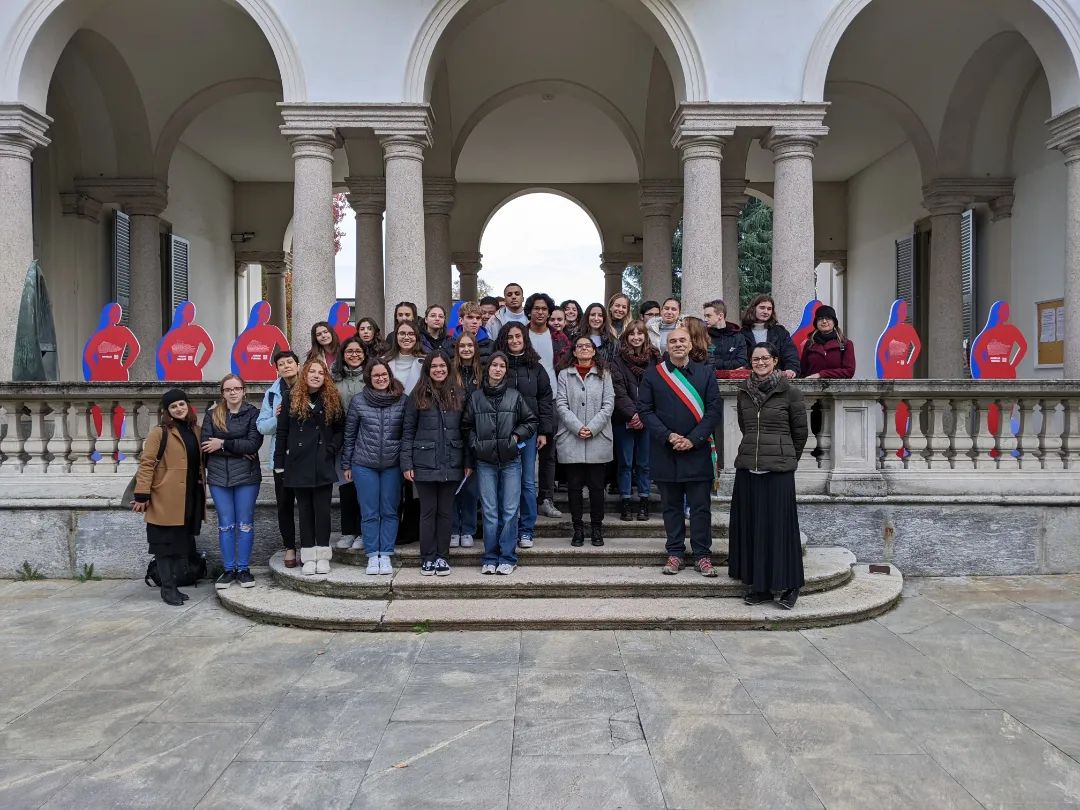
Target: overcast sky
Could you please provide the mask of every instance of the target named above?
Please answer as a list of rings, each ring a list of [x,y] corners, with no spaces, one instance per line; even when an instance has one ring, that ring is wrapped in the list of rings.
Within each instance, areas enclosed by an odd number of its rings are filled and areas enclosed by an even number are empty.
[[[515,280],[524,286],[526,294],[543,290],[559,301],[573,297],[583,305],[603,299],[604,284],[599,257],[602,250],[599,234],[588,215],[573,202],[553,194],[537,193],[517,198],[501,208],[488,225],[482,239],[483,268],[480,274],[498,294],[507,283]],[[338,296],[345,298],[354,297],[355,259],[355,221],[350,214],[343,223],[347,234],[336,260]]]

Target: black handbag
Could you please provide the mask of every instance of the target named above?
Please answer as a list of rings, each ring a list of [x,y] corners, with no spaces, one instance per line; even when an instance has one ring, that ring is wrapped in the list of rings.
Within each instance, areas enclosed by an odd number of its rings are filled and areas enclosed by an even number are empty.
[[[188,587],[197,585],[198,581],[206,578],[208,567],[205,552],[194,551],[186,557],[176,557],[176,585],[182,587]],[[161,583],[156,557],[148,565],[144,579],[146,585],[152,587],[160,587]]]

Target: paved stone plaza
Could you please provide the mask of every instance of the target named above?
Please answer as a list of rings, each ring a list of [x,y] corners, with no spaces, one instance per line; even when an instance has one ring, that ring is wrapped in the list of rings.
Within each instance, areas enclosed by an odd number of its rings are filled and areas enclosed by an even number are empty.
[[[603,631],[335,634],[258,625],[221,609],[204,584],[182,611],[165,605],[139,581],[1,583],[0,807],[334,808],[403,807],[884,808],[1048,808],[1080,805],[1080,574],[1075,576],[909,580],[900,607],[876,621],[801,632],[723,632]]]

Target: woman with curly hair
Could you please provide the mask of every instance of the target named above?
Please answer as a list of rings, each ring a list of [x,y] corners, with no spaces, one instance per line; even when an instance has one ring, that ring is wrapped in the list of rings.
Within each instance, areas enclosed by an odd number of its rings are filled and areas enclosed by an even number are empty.
[[[308,576],[329,574],[332,553],[330,547],[330,509],[333,484],[337,481],[336,458],[342,446],[344,433],[344,409],[342,401],[326,363],[317,358],[306,361],[292,390],[288,409],[283,408],[279,416],[275,447],[274,470],[282,473],[285,486],[294,491],[300,512],[301,555],[302,573]]]

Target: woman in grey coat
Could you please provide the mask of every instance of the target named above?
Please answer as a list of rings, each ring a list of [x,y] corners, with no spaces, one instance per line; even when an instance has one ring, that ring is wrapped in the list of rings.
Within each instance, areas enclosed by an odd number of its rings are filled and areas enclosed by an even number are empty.
[[[364,369],[367,359],[367,353],[363,343],[357,335],[348,338],[341,343],[338,356],[332,369],[332,376],[342,400],[343,406],[347,413],[353,397],[364,388]],[[343,475],[339,478],[340,538],[336,545],[340,549],[350,549],[359,550],[363,545],[361,537],[361,514],[354,482],[345,481]]]
[[[606,465],[613,460],[613,434],[611,422],[615,401],[612,377],[591,338],[583,336],[575,339],[573,364],[559,372],[556,401],[558,424],[555,440],[559,461],[566,467],[570,511],[573,524],[572,546],[583,546],[584,537],[582,488],[587,487],[589,491],[591,522],[591,543],[595,546],[603,546],[604,491],[606,476]]]
[[[368,558],[367,575],[393,574],[392,562],[398,527],[398,505],[400,498],[402,477],[399,467],[405,399],[401,384],[394,377],[389,364],[377,360],[366,367],[364,374],[365,388],[351,400],[347,413],[342,457],[340,466],[346,480],[356,483],[362,514],[362,540]]]

